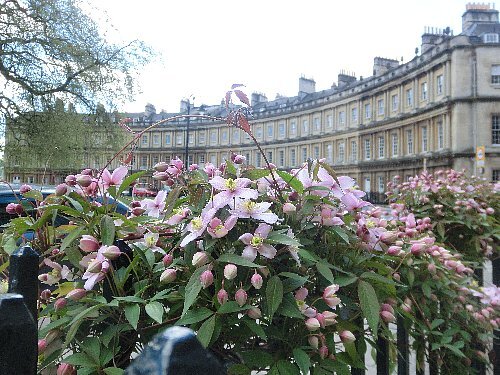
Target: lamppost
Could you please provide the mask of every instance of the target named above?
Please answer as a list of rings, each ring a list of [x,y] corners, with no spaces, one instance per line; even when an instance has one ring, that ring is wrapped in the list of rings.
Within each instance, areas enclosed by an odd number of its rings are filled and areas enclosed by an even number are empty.
[[[186,126],[185,145],[185,166],[186,170],[188,169],[189,165],[189,142],[190,122],[190,114],[191,106],[190,99],[192,98],[193,102],[195,98],[192,94],[185,100],[187,103],[187,122]]]

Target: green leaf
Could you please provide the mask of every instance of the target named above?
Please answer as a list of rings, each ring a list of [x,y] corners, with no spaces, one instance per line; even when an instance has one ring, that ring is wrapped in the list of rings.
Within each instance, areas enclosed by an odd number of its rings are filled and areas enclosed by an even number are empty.
[[[99,366],[100,365],[94,361],[88,354],[84,353],[74,353],[69,356],[64,358],[64,362],[65,362],[72,365],[79,366],[88,367],[92,367],[94,368]]]
[[[284,171],[278,170],[276,170],[276,172],[285,182],[289,184],[289,186],[299,194],[303,194],[304,190],[304,187],[301,181],[299,180],[294,176]]]
[[[282,301],[283,297],[283,285],[281,279],[277,276],[272,276],[268,281],[266,291],[266,296],[268,311],[271,321],[274,314],[277,310]]]
[[[436,319],[432,321],[431,325],[431,329],[433,330],[446,321],[443,319]]]
[[[247,170],[243,172],[242,177],[248,178],[253,181],[269,175],[270,173],[271,172],[267,169],[250,169],[252,170]]]
[[[430,298],[431,296],[431,287],[429,283],[430,282],[424,282],[421,287],[424,294],[427,298]]]
[[[118,191],[117,196],[120,196],[122,192],[123,192],[136,180],[143,176],[147,171],[145,169],[144,171],[140,171],[133,174],[125,178],[120,186]]]
[[[334,279],[334,283],[337,284],[342,287],[345,286],[349,285],[357,281],[358,279],[358,277],[354,276],[339,276],[341,277],[337,277]]]
[[[3,246],[3,250],[9,255],[11,255],[16,249],[17,251],[17,244],[15,239],[13,236],[9,236],[8,240],[7,240]],[[9,264],[5,263],[6,264],[8,265]]]
[[[274,360],[271,354],[265,351],[261,350],[251,350],[247,351],[240,352],[244,363],[250,367],[262,369],[269,366],[273,364]]]
[[[296,247],[300,247],[302,245],[297,240],[287,235],[279,233],[271,233],[265,241],[265,242],[269,243],[273,243],[287,245]]]
[[[372,272],[365,272],[360,275],[361,280],[362,279],[369,279],[382,283],[392,285],[396,284],[395,283],[393,280],[379,274]]]
[[[70,246],[73,241],[78,238],[85,228],[81,227],[75,227],[63,240],[61,244],[60,250],[63,251],[69,246]]]
[[[101,219],[100,223],[101,235],[101,241],[103,245],[112,245],[114,241],[115,237],[115,227],[113,219],[109,216],[108,215],[104,215]]]
[[[300,372],[297,366],[294,364],[285,360],[280,360],[273,365],[268,373],[268,375],[300,375]]]
[[[250,307],[247,305],[242,306],[244,307],[240,307],[236,301],[227,301],[227,302],[220,306],[220,307],[217,312],[219,314],[231,313],[246,310]]]
[[[334,278],[332,272],[328,266],[324,263],[316,263],[316,267],[318,271],[329,283],[333,284],[334,282]]]
[[[358,294],[361,308],[363,315],[367,320],[368,324],[370,327],[374,336],[376,337],[378,332],[379,315],[380,311],[380,306],[373,286],[365,281],[360,280],[358,284]]]
[[[164,211],[165,213],[165,217],[168,217],[172,212],[175,207],[176,204],[182,190],[178,187],[174,187],[168,194],[166,199],[165,202],[165,207]]]
[[[206,265],[195,270],[191,276],[185,288],[184,305],[182,313],[182,316],[184,316],[194,302],[195,302],[198,295],[202,288],[201,284],[200,279],[201,274],[206,270],[208,266]]]
[[[242,257],[235,254],[222,254],[217,260],[217,261],[225,263],[231,263],[237,265],[254,268],[262,268],[263,266],[254,263]]]
[[[70,246],[65,249],[65,253],[67,258],[73,266],[77,269],[81,268],[80,264],[78,263],[81,261],[82,257],[81,251],[75,246]]]
[[[136,304],[132,304],[134,305],[129,305],[124,307],[125,316],[134,329],[137,329],[140,313],[140,306]]]
[[[330,229],[337,235],[347,244],[349,244],[349,237],[345,231],[341,228],[337,226],[330,227],[332,228]]]
[[[98,304],[87,308],[74,317],[68,326],[69,326],[69,328],[67,332],[65,341],[64,346],[67,346],[72,339],[74,338],[77,332],[79,327],[83,321],[83,319],[89,316],[94,314],[95,310],[98,310],[101,306],[102,308],[102,304]]]
[[[143,299],[139,297],[135,296],[125,296],[123,297],[112,297],[116,300],[124,302],[137,303],[141,303],[143,304],[147,302]]]
[[[251,375],[252,371],[246,366],[242,364],[237,364],[230,366],[228,370],[227,375]]]
[[[206,348],[209,344],[215,329],[216,317],[214,314],[213,316],[204,322],[201,326],[197,333],[197,337],[201,344]]]
[[[122,375],[124,374],[124,370],[119,368],[113,367],[108,367],[103,370],[106,375]]]
[[[444,344],[443,346],[447,348],[453,352],[456,355],[462,358],[463,358],[467,357],[456,347],[450,344]]]
[[[299,367],[303,375],[308,375],[311,364],[310,359],[307,353],[303,350],[299,348],[294,348],[293,353],[295,361]]]
[[[38,190],[33,189],[21,195],[25,198],[32,199],[33,199],[40,202],[43,201],[43,197],[42,193]]]
[[[245,319],[244,322],[253,333],[254,333],[265,341],[267,341],[267,336],[264,330],[260,324],[258,324],[253,320],[249,319]]]
[[[160,302],[154,301],[147,304],[146,303],[145,309],[146,313],[154,320],[159,323],[163,322],[162,321],[164,311],[163,306]]]
[[[177,325],[188,325],[192,324],[197,323],[206,319],[212,315],[214,314],[214,312],[205,307],[204,307],[194,310],[190,310],[180,319],[174,324]]]
[[[298,319],[304,318],[303,314],[299,310],[295,299],[291,293],[288,293],[283,296],[283,300],[279,309],[279,314],[285,316],[293,318],[300,318]]]
[[[231,161],[232,160],[226,160],[226,173],[231,175],[236,176],[237,171],[234,165]]]

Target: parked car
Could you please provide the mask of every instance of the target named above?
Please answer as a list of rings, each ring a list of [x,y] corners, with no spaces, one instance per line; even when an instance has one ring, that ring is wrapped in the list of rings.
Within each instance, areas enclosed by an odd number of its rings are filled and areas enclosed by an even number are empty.
[[[155,190],[147,186],[137,186],[141,184],[137,184],[133,187],[132,191],[132,195],[134,196],[141,197],[154,197],[159,193]]]

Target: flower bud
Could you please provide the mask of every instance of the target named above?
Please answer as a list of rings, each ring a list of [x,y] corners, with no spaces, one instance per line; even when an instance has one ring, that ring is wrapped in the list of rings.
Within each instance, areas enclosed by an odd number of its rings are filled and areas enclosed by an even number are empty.
[[[170,266],[173,262],[173,256],[171,254],[167,254],[163,257],[162,261],[164,266],[166,267]]]
[[[399,273],[394,273],[393,276],[394,280],[398,281],[398,283],[401,279],[401,277]]]
[[[253,273],[255,274],[251,277],[251,283],[255,289],[261,289],[261,288],[263,284],[263,279],[261,275],[257,273]]]
[[[291,201],[297,201],[299,198],[299,194],[296,192],[294,191],[290,193],[288,199]]]
[[[92,178],[90,175],[84,174],[80,174],[76,176],[76,181],[80,186],[85,188],[90,186],[92,182]]]
[[[310,318],[305,321],[306,328],[310,331],[314,331],[318,330],[321,326],[319,321],[315,318]]]
[[[77,184],[76,177],[73,175],[68,175],[65,179],[65,183],[70,186],[75,186]]]
[[[240,288],[235,294],[235,299],[239,306],[242,307],[246,303],[248,296],[247,298],[247,293],[242,289]]]
[[[207,253],[205,252],[198,252],[194,254],[192,260],[192,265],[198,268],[208,263],[209,259]]]
[[[388,311],[381,311],[380,314],[381,317],[384,322],[389,323],[395,322],[396,320],[395,316],[390,312]]]
[[[336,317],[338,315],[330,311],[324,311],[323,310],[322,315],[324,318],[324,325],[327,326],[332,325],[337,323]]]
[[[322,346],[321,346],[319,350],[319,354],[321,358],[321,359],[325,359],[328,355],[328,347],[324,345]]]
[[[260,309],[257,307],[252,307],[247,311],[247,315],[251,318],[255,320],[261,318],[262,314]]]
[[[340,339],[341,339],[343,343],[351,343],[355,341],[356,339],[354,335],[351,331],[345,330],[340,332],[339,333]]]
[[[132,208],[131,213],[135,216],[139,216],[143,214],[146,210],[141,207],[134,207],[136,208]]]
[[[87,175],[92,176],[92,169],[88,168],[84,169],[79,173],[82,175]]]
[[[231,280],[237,277],[237,266],[233,264],[227,264],[224,268],[224,276],[227,280]]]
[[[77,374],[76,370],[72,365],[65,363],[61,363],[58,367],[56,375],[75,375]]]
[[[81,250],[88,253],[93,252],[98,250],[100,246],[98,240],[92,236],[90,235],[82,235],[82,238],[80,239],[79,246]]]
[[[300,300],[304,301],[308,294],[308,289],[303,287],[299,289],[295,292],[295,298],[296,300]]]
[[[66,297],[67,298],[73,301],[77,301],[81,299],[86,296],[86,291],[85,289],[77,288],[78,289],[74,289],[67,294]]]
[[[294,204],[286,202],[283,206],[283,213],[288,214],[290,214],[296,212],[296,206]]]
[[[228,298],[228,294],[226,290],[222,289],[221,288],[217,294],[217,299],[218,301],[221,305],[227,302]]]
[[[170,180],[170,175],[166,172],[155,172],[152,176],[153,179],[160,181],[167,181],[169,178]]]
[[[158,172],[164,172],[168,169],[169,165],[168,163],[164,162],[160,162],[156,164],[152,167]]]
[[[19,192],[22,194],[24,194],[32,190],[32,187],[30,185],[24,184],[19,188]]]
[[[10,202],[12,203],[8,203],[6,207],[6,211],[7,213],[12,215],[21,214],[23,211],[22,205],[20,204],[14,203]]]
[[[381,305],[381,310],[383,311],[387,311],[391,313],[392,314],[394,314],[394,310],[392,306],[390,304],[386,303],[385,303]]]
[[[101,271],[103,263],[101,260],[95,259],[89,263],[87,267],[87,271],[91,273],[98,273]]]
[[[47,343],[46,339],[39,339],[38,342],[38,352],[39,354],[44,352],[48,344]]]
[[[67,300],[63,298],[59,298],[55,301],[54,306],[54,310],[57,311],[58,311],[64,308],[67,304]]]
[[[308,341],[309,345],[315,349],[318,349],[319,345],[319,341],[318,336],[314,335],[308,337]]]
[[[40,294],[40,297],[41,299],[46,301],[47,300],[51,297],[51,291],[48,289],[43,290]]]
[[[207,270],[203,272],[200,277],[200,281],[204,289],[208,287],[213,284],[214,278],[213,273],[209,270]]]
[[[176,270],[172,268],[167,268],[169,269],[164,270],[161,275],[160,278],[160,282],[164,283],[168,283],[173,282],[176,278]]]
[[[427,267],[428,271],[433,274],[437,273],[436,272],[436,265],[433,263],[429,263]]]
[[[67,184],[63,183],[60,184],[56,186],[55,192],[56,196],[62,196],[67,193],[68,189],[68,188]]]
[[[103,256],[110,260],[113,260],[118,258],[121,254],[122,253],[118,247],[114,245],[110,245],[105,247],[104,248],[101,252]]]
[[[336,295],[335,293],[339,290],[339,285],[335,284],[333,284],[325,288],[325,289],[323,293],[323,299],[327,305],[331,308],[332,308],[338,305],[341,301]]]
[[[401,305],[401,309],[404,311],[408,313],[411,313],[412,310],[411,305],[407,304],[408,303],[404,303]]]

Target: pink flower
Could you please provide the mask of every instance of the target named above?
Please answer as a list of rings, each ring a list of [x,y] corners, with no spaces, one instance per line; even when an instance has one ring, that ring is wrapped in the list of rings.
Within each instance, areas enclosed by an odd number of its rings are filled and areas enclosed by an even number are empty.
[[[345,206],[348,211],[352,211],[361,208],[365,206],[370,205],[370,203],[362,200],[357,197],[352,193],[347,193],[341,197],[341,201]]]
[[[62,266],[58,263],[51,260],[46,257],[43,262],[53,270],[45,274],[38,276],[39,280],[46,284],[51,285],[56,284],[60,279],[65,279],[69,281],[73,280],[73,275],[69,268],[66,265]]]
[[[121,166],[114,170],[112,174],[111,174],[106,167],[102,172],[101,177],[99,182],[99,186],[106,190],[112,186],[118,186],[122,183],[125,176],[127,175],[128,171],[127,167]]]
[[[332,192],[335,197],[340,199],[344,195],[347,193],[352,193],[355,197],[359,198],[364,197],[366,193],[360,190],[356,189],[356,184],[355,180],[350,177],[346,176],[339,176],[338,179],[340,185],[335,181],[332,188]]]
[[[83,275],[82,279],[86,280],[84,287],[85,290],[92,290],[96,283],[97,283],[104,279],[108,270],[110,266],[109,262],[103,255],[98,253],[95,259],[89,263],[87,270]],[[100,263],[100,267],[94,268],[100,270],[97,272],[91,272],[88,270],[94,262]]]
[[[229,231],[233,228],[237,221],[237,216],[231,215],[223,225],[222,222],[219,218],[215,217],[211,220],[207,228],[207,232],[211,235],[212,238],[221,238],[227,235]]]
[[[165,222],[169,225],[177,225],[191,213],[190,209],[183,207],[185,208],[179,208],[174,210],[172,216]]]
[[[345,330],[338,333],[343,343],[351,343],[355,341],[356,339],[352,332],[347,330]]]
[[[142,208],[145,209],[148,216],[154,217],[158,218],[165,207],[165,201],[167,192],[162,190],[158,193],[154,199],[144,199],[141,203]]]
[[[219,176],[214,176],[209,182],[213,187],[215,189],[221,191],[213,197],[213,203],[215,208],[220,208],[234,201],[235,198],[252,199],[256,199],[259,193],[255,190],[247,187],[252,181],[247,178],[241,178],[233,179],[231,178],[225,179]]]
[[[65,363],[61,363],[58,367],[56,375],[76,375],[77,371],[76,370],[72,365]]]
[[[239,240],[243,242],[246,246],[243,251],[242,256],[247,259],[251,261],[255,260],[258,252],[265,257],[271,259],[275,257],[277,250],[271,245],[264,243],[264,239],[266,239],[272,227],[267,224],[261,223],[255,231],[253,235],[250,233],[246,233],[239,237]]]
[[[82,235],[82,238],[80,239],[79,246],[81,250],[88,253],[93,252],[98,250],[100,246],[99,241],[94,237],[90,235]]]
[[[186,227],[186,232],[189,232],[180,243],[180,247],[184,247],[191,242],[202,235],[207,227],[208,224],[214,216],[217,209],[213,208],[203,213],[202,212],[202,216],[193,218],[190,222]]]
[[[269,224],[274,224],[278,220],[278,216],[270,211],[268,210],[273,203],[267,202],[256,203],[256,202],[250,200],[240,199],[236,201],[235,209],[230,211],[231,214],[236,216],[239,218],[253,218],[257,220],[261,220]]]
[[[339,290],[339,285],[335,284],[333,284],[325,288],[325,289],[323,293],[323,299],[328,306],[332,308],[338,305],[341,301],[336,295],[335,293]]]
[[[310,331],[315,331],[319,329],[320,327],[320,322],[315,318],[310,318],[305,322],[306,328]]]

